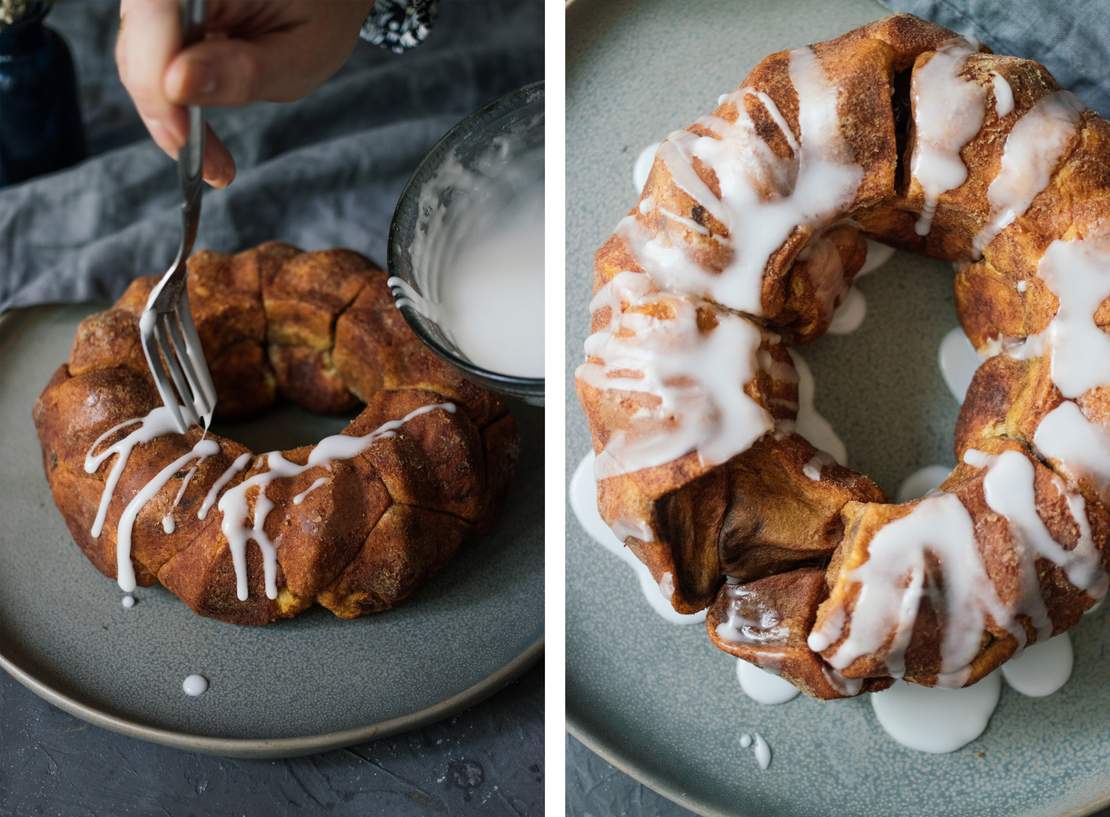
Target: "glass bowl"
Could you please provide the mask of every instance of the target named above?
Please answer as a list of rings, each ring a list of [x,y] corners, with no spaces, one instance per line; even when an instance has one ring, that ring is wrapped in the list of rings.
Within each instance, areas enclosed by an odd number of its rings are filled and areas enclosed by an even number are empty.
[[[433,352],[483,386],[534,405],[543,405],[545,377],[503,373],[479,364],[460,348],[453,330],[441,324],[441,298],[461,252],[494,221],[514,212],[514,203],[536,194],[537,184],[542,199],[544,164],[544,85],[542,81],[521,88],[500,97],[455,125],[428,153],[405,186],[394,213],[389,233],[388,264],[395,303],[414,332]],[[474,326],[503,327],[495,311],[473,314]],[[505,334],[496,341],[507,345],[521,340]],[[542,319],[538,328],[542,350]],[[542,281],[542,256],[538,260]]]

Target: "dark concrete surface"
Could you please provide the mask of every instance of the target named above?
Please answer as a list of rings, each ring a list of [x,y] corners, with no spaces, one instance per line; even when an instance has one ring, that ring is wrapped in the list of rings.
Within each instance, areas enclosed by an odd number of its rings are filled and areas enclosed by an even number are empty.
[[[326,814],[338,817],[408,817],[474,815],[494,817],[530,817],[543,814],[543,662],[494,697],[459,715],[415,731],[319,755],[278,761],[230,760],[176,750],[124,737],[88,724],[53,707],[0,671],[0,817],[285,817],[289,815]]]

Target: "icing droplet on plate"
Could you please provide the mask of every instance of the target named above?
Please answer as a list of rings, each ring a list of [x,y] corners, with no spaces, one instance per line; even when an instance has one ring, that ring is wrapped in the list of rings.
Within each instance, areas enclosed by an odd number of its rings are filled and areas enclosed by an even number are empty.
[[[197,697],[205,693],[209,687],[208,679],[202,675],[198,674],[191,674],[185,678],[182,684],[182,688],[186,695],[193,697]]]
[[[860,278],[873,272],[881,267],[894,255],[895,251],[893,247],[868,239],[867,242],[867,255],[864,263],[860,270],[856,273],[855,280],[859,280]]]
[[[955,751],[979,737],[985,730],[999,700],[1001,681],[999,673],[993,673],[970,687],[951,689],[938,687],[930,688],[898,681],[888,689],[871,695],[872,707],[881,726],[894,740],[910,749],[932,753],[945,753]]]
[[[963,403],[968,388],[975,373],[983,361],[960,327],[956,327],[947,333],[941,343],[938,352],[938,364],[945,382],[953,396],[959,403]]]
[[[746,695],[758,703],[766,705],[776,705],[785,703],[795,698],[799,693],[798,689],[788,681],[768,671],[741,659],[737,659],[737,674],[740,685]]]
[[[856,331],[862,323],[866,315],[866,300],[862,292],[856,287],[852,286],[846,292],[841,302],[836,309],[827,330],[830,335],[845,335]]]
[[[127,594],[122,597],[121,602],[121,606],[125,609],[130,609],[134,607],[136,603],[136,600],[134,596],[130,594]]]
[[[811,369],[795,349],[789,350],[798,375],[798,395],[799,405],[794,429],[816,448],[829,454],[840,464],[845,464],[847,457],[846,446],[830,424],[815,408],[815,382]]]
[[[643,149],[638,155],[633,166],[633,183],[637,193],[641,193],[646,183],[659,146],[658,141]]]
[[[929,465],[915,471],[903,480],[896,494],[896,500],[900,503],[923,497],[938,487],[950,473],[952,468],[948,466],[938,465]]]
[[[765,771],[771,763],[772,754],[770,746],[766,741],[759,733],[754,733],[754,739],[753,752],[760,769]]]
[[[597,487],[594,475],[594,455],[591,451],[580,463],[573,474],[568,494],[568,500],[575,515],[584,531],[599,544],[631,567],[636,574],[643,593],[653,610],[661,617],[674,624],[692,624],[704,621],[705,611],[693,614],[680,614],[674,610],[665,595],[667,588],[656,584],[649,569],[633,554],[603,521],[597,508]],[[669,589],[673,590],[673,582]]]
[[[1074,661],[1072,645],[1069,634],[1065,632],[1046,641],[1034,643],[1002,665],[1001,670],[1007,685],[1023,695],[1031,697],[1043,697],[1054,693],[1066,684],[1070,677]]]

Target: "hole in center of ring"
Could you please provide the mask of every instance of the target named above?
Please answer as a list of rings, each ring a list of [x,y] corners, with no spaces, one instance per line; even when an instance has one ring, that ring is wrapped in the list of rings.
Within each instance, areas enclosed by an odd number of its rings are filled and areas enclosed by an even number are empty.
[[[855,284],[866,298],[866,316],[857,330],[845,335],[827,334],[812,343],[791,347],[808,363],[815,380],[815,405],[846,445],[848,466],[873,478],[893,501],[901,482],[917,470],[930,465],[954,466],[953,439],[960,406],[946,385],[938,364],[939,346],[947,333],[959,325],[954,305],[952,265],[906,252],[899,252]]]

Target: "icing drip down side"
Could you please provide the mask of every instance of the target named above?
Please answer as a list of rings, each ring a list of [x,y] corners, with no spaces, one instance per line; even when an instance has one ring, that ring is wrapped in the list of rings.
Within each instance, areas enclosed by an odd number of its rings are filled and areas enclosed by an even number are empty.
[[[742,389],[757,374],[756,354],[763,339],[760,330],[748,320],[726,312],[715,313],[716,326],[706,332],[699,324],[699,302],[694,298],[655,291],[647,276],[623,271],[598,290],[591,304],[592,312],[607,311],[609,322],[586,340],[587,361],[578,368],[577,377],[595,388],[645,394],[655,399],[654,407],[641,409],[633,433],[615,432],[597,459],[598,478],[606,478],[670,462],[694,450],[707,465],[720,463],[745,450],[772,427],[772,417]]]
[[[1074,138],[1083,106],[1074,95],[1066,91],[1057,91],[1042,98],[1017,122],[1007,137],[998,173],[988,188],[988,200],[991,207],[990,219],[973,240],[973,249],[976,259],[999,233],[1027,211],[1036,196],[1047,187],[1057,166]]]
[[[880,651],[891,638],[885,666],[890,675],[899,679],[905,672],[904,657],[922,601],[926,598],[930,553],[943,564],[960,565],[962,569],[946,571],[944,586],[933,591],[943,594],[943,609],[961,611],[958,627],[950,620],[942,638],[940,686],[963,686],[971,663],[979,649],[979,641],[988,617],[1005,626],[1013,617],[999,599],[987,575],[978,551],[972,518],[962,503],[954,494],[939,493],[921,500],[911,513],[883,526],[870,542],[868,559],[849,574],[860,589],[846,634],[843,630],[848,623],[843,616],[831,616],[813,629],[808,640],[811,649],[822,653],[837,645],[826,658],[833,667],[841,671],[862,656]]]
[[[986,97],[986,90],[976,82],[960,76],[968,57],[977,50],[966,40],[958,39],[940,48],[923,67],[914,72],[911,81],[911,92],[916,130],[916,142],[911,163],[911,175],[921,186],[925,196],[923,210],[915,226],[917,234],[923,236],[929,233],[939,197],[942,193],[961,186],[967,178],[967,170],[959,151],[978,134],[983,122]]]
[[[726,229],[727,234],[711,236],[729,249],[732,258],[721,271],[707,270],[695,259],[692,248],[670,230],[651,236],[632,215],[623,219],[616,232],[625,238],[637,262],[660,288],[702,296],[725,307],[754,315],[762,315],[761,294],[762,275],[771,256],[798,226],[821,230],[852,200],[862,178],[862,169],[852,161],[840,131],[836,88],[830,83],[812,49],[804,48],[790,52],[789,76],[798,95],[800,135],[796,139],[774,101],[764,93],[745,87],[723,98],[720,112],[731,108],[737,116],[733,122],[718,114],[700,118],[697,123],[710,134],[702,136],[687,130],[673,132],[658,148],[656,161],[665,164],[677,186]],[[777,157],[759,135],[743,103],[748,95],[758,99],[793,151],[788,159]],[[695,163],[715,173],[721,195],[715,195],[695,170]]]
[[[453,403],[434,403],[417,408],[399,419],[388,421],[364,436],[334,435],[323,439],[311,450],[304,466],[290,462],[277,451],[260,456],[269,469],[256,474],[225,492],[217,501],[220,491],[252,461],[249,453],[241,454],[211,486],[197,515],[203,520],[215,503],[222,515],[221,530],[227,539],[232,554],[239,601],[248,599],[246,545],[254,540],[262,552],[267,598],[277,598],[277,569],[276,546],[265,533],[265,519],[274,506],[265,489],[274,479],[294,477],[314,467],[329,468],[334,461],[355,458],[378,440],[395,436],[404,424],[422,415],[438,410],[454,413],[457,409]],[[91,532],[94,537],[99,537],[116,487],[134,448],[163,435],[176,433],[176,425],[169,408],[160,405],[143,417],[125,421],[104,432],[90,447],[85,460],[86,473],[95,473],[108,459],[115,457],[104,483],[96,517]],[[131,497],[121,514],[116,533],[117,582],[122,590],[129,594],[136,588],[136,578],[131,557],[133,528],[139,513],[178,472],[192,464],[162,525],[166,534],[173,533],[172,513],[200,461],[219,453],[220,447],[216,441],[202,437],[189,451],[168,464]],[[252,517],[248,528],[248,492],[256,490]],[[327,480],[322,476],[299,495],[300,500]],[[126,428],[131,430],[111,444],[102,448],[103,443]]]
[[[648,567],[637,558],[605,523],[598,511],[594,453],[587,454],[575,469],[568,491],[569,504],[584,532],[597,543],[629,565],[636,575],[642,592],[653,611],[663,619],[674,624],[694,624],[704,622],[706,615],[705,611],[692,614],[682,614],[674,611],[665,588],[656,583]]]

